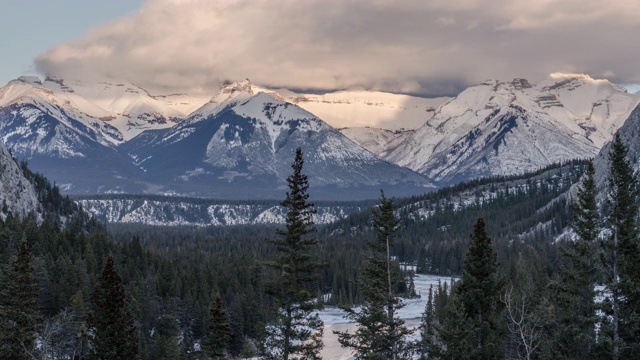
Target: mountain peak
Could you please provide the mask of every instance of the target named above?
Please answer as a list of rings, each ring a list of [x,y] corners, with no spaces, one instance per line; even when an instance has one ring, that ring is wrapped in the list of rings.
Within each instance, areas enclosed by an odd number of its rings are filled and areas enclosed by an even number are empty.
[[[606,79],[595,79],[586,74],[562,73],[553,73],[549,75],[549,79],[541,82],[538,86],[542,89],[545,90],[566,89],[571,91],[581,86],[586,85],[594,87],[599,87],[605,89],[609,89],[616,92],[627,92],[626,88],[613,83]]]
[[[511,83],[514,87],[515,89],[520,90],[528,88],[531,88],[532,86],[527,79],[521,78],[514,78]]]
[[[35,76],[21,76],[16,80],[26,83],[36,85],[42,85],[42,83],[39,77]]]
[[[237,92],[245,92],[250,95],[254,95],[254,86],[252,82],[247,78],[239,82],[232,82],[228,80],[223,82],[220,87],[220,89],[216,95],[227,94],[231,95]]]

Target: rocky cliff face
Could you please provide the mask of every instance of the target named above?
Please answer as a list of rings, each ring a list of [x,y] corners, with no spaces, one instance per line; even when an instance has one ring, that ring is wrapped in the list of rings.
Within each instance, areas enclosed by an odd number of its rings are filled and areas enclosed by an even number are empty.
[[[636,172],[640,171],[640,106],[638,106],[630,115],[619,130],[620,137],[622,141],[628,148],[628,158]],[[596,182],[599,189],[603,190],[607,187],[607,182],[610,172],[610,168],[609,155],[611,151],[612,142],[610,142],[605,145],[594,159],[594,166],[596,171],[595,176]],[[603,197],[604,195],[601,190],[600,197]]]
[[[9,212],[15,215],[23,217],[32,212],[39,218],[41,210],[36,192],[33,186],[23,175],[22,171],[9,152],[4,145],[0,143],[0,202],[2,209],[0,213],[0,217],[4,220]]]

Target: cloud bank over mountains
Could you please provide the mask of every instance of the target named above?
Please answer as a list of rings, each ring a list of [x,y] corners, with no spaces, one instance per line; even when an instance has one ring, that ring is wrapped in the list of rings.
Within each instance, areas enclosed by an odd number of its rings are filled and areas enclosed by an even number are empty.
[[[475,84],[489,78],[506,79],[524,77],[535,81],[555,72],[586,73],[596,78],[603,77],[618,83],[640,83],[640,67],[636,66],[640,51],[634,44],[640,29],[640,1],[554,0],[526,1],[521,0],[405,1],[249,0],[212,1],[202,0],[148,0],[136,13],[92,29],[80,38],[51,48],[36,59],[37,69],[44,74],[87,80],[126,80],[159,93],[210,91],[223,81],[250,78],[256,83],[269,87],[324,91],[352,88],[359,88],[433,96],[456,94],[470,84]]]

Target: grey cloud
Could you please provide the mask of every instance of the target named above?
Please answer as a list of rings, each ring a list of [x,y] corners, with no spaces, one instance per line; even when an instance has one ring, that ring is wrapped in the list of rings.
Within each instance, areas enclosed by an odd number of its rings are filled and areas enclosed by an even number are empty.
[[[462,1],[386,0],[364,1],[291,0],[267,1],[149,0],[137,13],[94,29],[81,38],[52,48],[37,58],[36,65],[42,73],[91,80],[108,79],[129,81],[160,92],[211,91],[222,81],[249,78],[260,85],[320,91],[355,87],[433,96],[453,94],[466,86],[491,78],[508,79],[521,76],[536,82],[553,72],[581,72],[623,83],[640,83],[639,50],[632,44],[640,31],[640,4],[636,1],[609,1],[605,6],[597,0],[571,1],[470,0]]]

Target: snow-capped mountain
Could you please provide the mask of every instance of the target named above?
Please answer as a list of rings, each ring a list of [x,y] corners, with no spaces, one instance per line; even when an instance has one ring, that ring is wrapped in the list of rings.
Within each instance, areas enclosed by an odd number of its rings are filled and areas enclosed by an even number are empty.
[[[70,90],[65,90],[58,83],[47,80],[43,85],[38,78],[22,77],[17,80],[13,80],[0,90],[0,106],[3,110],[12,109],[8,112],[16,123],[12,123],[3,115],[2,128],[2,137],[6,144],[12,149],[16,148],[10,139],[15,136],[30,137],[33,142],[29,143],[21,142],[24,151],[29,150],[33,153],[54,153],[60,157],[73,157],[87,155],[70,148],[65,148],[66,145],[71,145],[72,141],[64,141],[64,137],[83,137],[104,146],[109,146],[123,141],[122,133],[107,122],[109,112],[90,103]],[[56,141],[44,140],[53,135],[50,131],[38,130],[40,127],[30,126],[34,121],[45,116],[51,118],[56,125],[73,130],[61,130],[56,133]],[[24,119],[24,124],[19,124],[20,119]]]
[[[10,82],[0,90],[0,108],[15,104],[29,104],[38,106],[55,118],[63,122],[68,117],[92,128],[96,134],[98,142],[105,144],[109,143],[117,145],[129,140],[146,130],[168,128],[183,120],[194,110],[207,101],[201,96],[188,96],[181,94],[154,96],[138,86],[125,83],[92,83],[48,77],[42,82],[39,78],[26,76]]]
[[[31,167],[49,177],[64,189],[74,186],[75,191],[96,191],[107,184],[109,190],[116,189],[123,191],[132,188],[119,186],[123,178],[136,178],[136,173],[141,171],[131,164],[127,155],[120,152],[116,144],[123,142],[122,133],[107,122],[100,119],[98,115],[106,114],[96,107],[91,109],[92,104],[82,97],[69,90],[51,90],[61,84],[46,80],[45,85],[32,78],[23,78],[11,82],[0,90],[0,138],[18,159],[28,160]],[[87,110],[92,110],[94,115],[88,115]]]
[[[467,89],[453,99],[427,99],[373,92],[344,91],[322,95],[299,94],[285,90],[274,91],[254,85],[248,80],[226,84],[211,98],[178,94],[158,96],[130,83],[88,83],[51,77],[41,81],[37,78],[25,77],[12,81],[0,90],[0,137],[17,156],[58,183],[64,191],[75,193],[135,192],[235,198],[279,198],[284,189],[295,147],[303,146],[307,171],[314,191],[324,198],[375,198],[380,187],[396,195],[420,194],[434,187],[431,178],[441,185],[483,176],[522,173],[560,161],[594,156],[626,119],[640,98],[605,80],[595,80],[585,76],[557,77],[532,85],[522,78],[509,82],[489,81]],[[340,125],[340,132],[330,125]]]
[[[250,82],[245,82],[228,84],[210,101],[181,123],[166,131],[157,133],[151,138],[134,139],[125,146],[151,179],[158,179],[183,193],[195,191],[216,197],[225,197],[232,189],[243,189],[244,196],[275,198],[286,189],[284,180],[291,171],[290,166],[296,147],[301,146],[305,155],[305,173],[309,176],[313,191],[320,195],[348,193],[351,200],[362,196],[375,198],[381,186],[393,193],[404,194],[427,190],[434,188],[426,178],[414,172],[382,160],[347,138],[315,116],[299,107],[263,92],[258,92]]]
[[[393,130],[406,130],[417,129],[433,116],[437,108],[451,98],[446,97],[426,98],[373,91],[339,91],[321,95],[307,94],[300,94],[277,90],[286,100],[295,104],[314,114],[336,128],[359,128],[366,127]]]
[[[588,158],[596,155],[600,149],[623,123],[640,100],[639,96],[626,93],[625,89],[604,80],[595,80],[585,75],[558,76],[534,85],[523,79],[516,79],[511,82],[488,81],[465,90],[455,98],[439,107],[434,116],[424,125],[402,141],[387,145],[387,152],[381,154],[383,158],[422,173],[442,184],[448,184],[484,176],[516,174],[537,169],[553,163],[576,158]]]
[[[0,135],[19,158],[28,159],[34,168],[52,178],[66,191],[76,193],[117,192],[145,192],[179,194],[200,196],[276,198],[283,189],[295,148],[301,145],[305,151],[308,173],[318,193],[326,193],[328,198],[346,191],[351,199],[377,196],[378,189],[396,187],[400,194],[423,192],[433,187],[424,176],[380,159],[347,138],[312,114],[293,104],[277,93],[254,85],[249,80],[225,84],[217,94],[207,102],[200,98],[181,95],[154,96],[133,84],[87,83],[50,77],[43,82],[34,77],[24,77],[11,82],[0,91]],[[187,116],[178,109],[193,111]]]
[[[355,142],[376,154],[386,153],[389,146],[403,140],[414,130],[420,127],[433,117],[438,107],[450,99],[449,97],[426,98],[372,91],[340,91],[320,95],[295,93],[285,90],[277,90],[284,100],[295,104],[314,114],[325,121]]]

